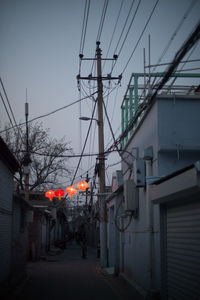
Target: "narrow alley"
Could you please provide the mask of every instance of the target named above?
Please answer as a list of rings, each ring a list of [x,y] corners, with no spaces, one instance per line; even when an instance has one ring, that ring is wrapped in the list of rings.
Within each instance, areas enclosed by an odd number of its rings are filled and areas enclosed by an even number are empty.
[[[112,300],[137,300],[141,299],[132,288],[119,278],[102,272],[97,257],[96,249],[92,248],[87,248],[87,255],[86,259],[82,259],[81,254],[81,246],[72,241],[63,252],[47,256],[45,260],[41,260],[36,262],[29,262],[27,266],[27,271],[28,277],[26,281],[14,291],[12,293],[8,299],[23,300],[35,300],[44,299],[51,300],[58,299],[77,300],[81,299]]]

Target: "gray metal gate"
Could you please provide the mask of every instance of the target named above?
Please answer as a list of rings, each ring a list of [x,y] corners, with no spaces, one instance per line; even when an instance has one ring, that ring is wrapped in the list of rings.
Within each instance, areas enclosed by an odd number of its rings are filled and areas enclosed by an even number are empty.
[[[166,255],[166,279],[167,299],[188,300],[193,300],[191,299],[200,300],[200,199],[195,202],[190,199],[190,203],[166,208]]]

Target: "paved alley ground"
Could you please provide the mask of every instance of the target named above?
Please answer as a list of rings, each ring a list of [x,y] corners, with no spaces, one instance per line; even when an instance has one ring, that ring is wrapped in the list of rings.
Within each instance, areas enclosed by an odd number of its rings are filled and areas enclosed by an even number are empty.
[[[48,256],[46,260],[42,260],[35,262],[28,263],[27,267],[28,279],[24,285],[19,287],[9,299],[25,300],[80,300],[88,299],[97,300],[138,300],[141,299],[137,296],[132,288],[117,277],[113,277],[112,275],[108,275],[104,272],[102,272],[99,263],[99,259],[96,258],[96,250],[92,248],[88,248],[86,260],[81,258],[81,247],[75,243],[71,243],[62,253],[52,256]]]

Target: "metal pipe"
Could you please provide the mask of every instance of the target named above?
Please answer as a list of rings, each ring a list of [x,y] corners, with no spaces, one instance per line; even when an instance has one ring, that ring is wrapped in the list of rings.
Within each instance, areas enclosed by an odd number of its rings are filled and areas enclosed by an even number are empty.
[[[120,272],[123,272],[124,270],[124,234],[121,230],[120,232]],[[123,217],[120,216],[120,228],[124,228],[124,221]]]
[[[147,269],[148,277],[148,289],[151,290],[152,288],[152,234],[153,230],[152,217],[153,212],[152,209],[152,205],[149,194],[150,190],[150,187],[147,181],[146,184],[146,202],[147,220],[147,239],[148,243],[147,247],[148,255]],[[150,160],[145,160],[146,166],[146,178],[147,178],[152,175],[152,161]]]
[[[133,118],[133,89],[131,88],[129,88],[129,120],[131,121]],[[131,129],[130,134],[132,134],[133,130],[134,129]]]
[[[149,46],[149,50],[148,48],[149,52],[149,74],[148,89],[148,94],[150,94],[151,84],[151,69],[150,65],[151,65],[150,55],[152,54],[150,52],[151,48],[150,50],[151,45],[150,34],[148,38]]]
[[[174,64],[170,62],[168,63],[164,63],[160,64],[150,65],[145,66],[145,68],[161,66],[169,65]],[[196,59],[194,60],[190,60],[182,61],[179,63],[187,63],[196,62],[200,61],[200,59]]]
[[[122,125],[121,123],[122,128],[121,126],[122,130],[122,135],[124,132],[125,128],[124,124],[125,126],[124,121],[124,106],[122,106],[121,111],[121,119]],[[121,142],[122,146],[122,150],[124,147],[124,140],[123,138]]]
[[[125,106],[125,126],[127,129],[129,121],[128,118],[128,106],[129,102],[128,104],[129,100],[130,99],[126,99]],[[128,140],[128,134],[126,137],[126,143]]]
[[[146,59],[145,48],[143,48],[143,52],[144,62],[144,98],[146,98],[146,69],[145,71],[146,65],[145,67],[146,63]]]

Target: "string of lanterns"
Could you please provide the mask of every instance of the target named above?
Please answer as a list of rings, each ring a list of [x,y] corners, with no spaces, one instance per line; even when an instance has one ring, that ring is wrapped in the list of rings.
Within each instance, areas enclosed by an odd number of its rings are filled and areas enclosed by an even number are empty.
[[[58,197],[59,200],[61,200],[61,197],[64,196],[65,192],[63,189],[59,189],[55,191],[51,190],[47,191],[45,194],[46,197],[49,198],[50,202],[52,201],[54,197]],[[72,198],[72,195],[75,195],[77,193],[77,189],[72,185],[66,188],[66,192],[68,193],[70,198]],[[77,188],[83,191],[85,191],[88,187],[88,183],[82,180],[77,184]]]

